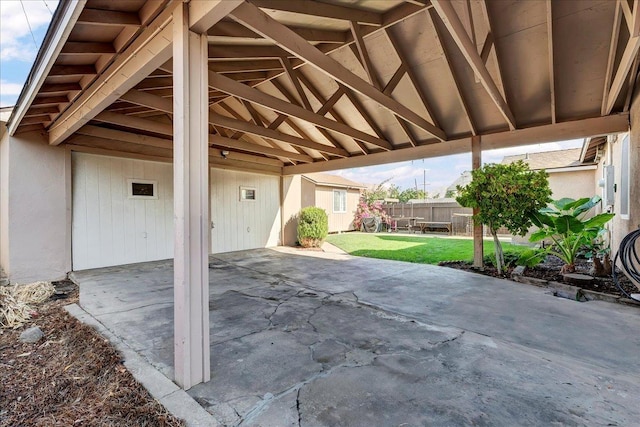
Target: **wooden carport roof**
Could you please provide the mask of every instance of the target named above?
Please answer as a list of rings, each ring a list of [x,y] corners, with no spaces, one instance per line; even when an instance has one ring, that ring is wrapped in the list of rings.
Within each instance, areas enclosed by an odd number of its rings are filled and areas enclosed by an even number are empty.
[[[195,29],[208,35],[210,162],[221,166],[281,174],[313,172],[470,151],[472,137],[481,137],[483,149],[623,132],[628,129],[628,113],[637,75],[640,22],[638,2],[603,0],[550,1],[486,0],[230,0],[219,6],[215,19],[197,14],[218,1],[192,1],[190,11]],[[83,151],[163,160],[172,158],[173,65],[171,59],[171,13],[182,1],[158,0],[61,2],[44,44],[9,124],[11,132],[47,131],[51,145],[66,144]]]

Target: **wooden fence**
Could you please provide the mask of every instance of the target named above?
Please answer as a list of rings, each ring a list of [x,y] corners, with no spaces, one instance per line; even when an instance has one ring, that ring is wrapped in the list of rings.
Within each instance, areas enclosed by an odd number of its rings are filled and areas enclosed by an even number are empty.
[[[450,222],[452,235],[460,235],[471,236],[473,231],[472,209],[460,206],[455,200],[451,201],[430,201],[423,203],[391,203],[383,205],[383,210],[390,216],[395,219],[399,219],[398,226],[405,229],[409,221],[402,218],[419,218],[418,221],[435,222]],[[511,234],[505,229],[501,229],[498,234]],[[485,235],[489,235],[488,231],[485,229]]]

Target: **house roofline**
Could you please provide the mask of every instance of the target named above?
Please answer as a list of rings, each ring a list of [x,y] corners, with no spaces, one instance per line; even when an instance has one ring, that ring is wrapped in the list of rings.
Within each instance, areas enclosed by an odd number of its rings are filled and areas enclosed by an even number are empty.
[[[56,9],[35,60],[19,96],[14,109],[7,123],[9,134],[13,136],[20,122],[33,101],[55,61],[64,44],[69,36],[80,14],[84,8],[87,0],[75,0],[73,1],[61,1]]]
[[[313,179],[302,173],[301,177],[319,186],[331,187],[351,189],[365,189],[368,187],[367,186],[360,184],[354,182],[353,185],[343,184],[331,183],[320,181],[313,180]]]

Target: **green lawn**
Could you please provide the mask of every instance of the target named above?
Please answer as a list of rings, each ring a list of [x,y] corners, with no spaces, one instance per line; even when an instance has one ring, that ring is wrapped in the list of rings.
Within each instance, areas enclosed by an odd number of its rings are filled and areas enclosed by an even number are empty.
[[[473,261],[473,241],[469,239],[457,239],[434,237],[422,237],[393,234],[370,234],[354,232],[330,235],[325,240],[352,255],[383,259],[395,260],[418,263],[437,264],[441,261]],[[528,248],[502,242],[503,251],[522,252]],[[484,251],[485,255],[493,254],[494,248],[493,241],[484,240]]]

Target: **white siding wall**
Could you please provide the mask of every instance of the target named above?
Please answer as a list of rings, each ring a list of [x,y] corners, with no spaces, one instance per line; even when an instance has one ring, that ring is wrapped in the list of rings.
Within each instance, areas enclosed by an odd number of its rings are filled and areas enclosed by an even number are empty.
[[[211,169],[211,220],[214,226],[211,237],[212,253],[217,253],[256,248],[270,247],[278,245],[281,223],[279,177],[225,170]],[[256,201],[240,201],[239,192],[241,186],[256,188]]]
[[[74,153],[73,158],[73,212],[72,241],[73,269],[76,270],[171,258],[173,257],[173,197],[172,164]],[[128,198],[127,179],[157,180],[158,199],[145,200]]]

